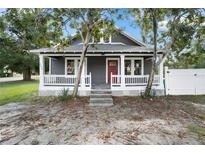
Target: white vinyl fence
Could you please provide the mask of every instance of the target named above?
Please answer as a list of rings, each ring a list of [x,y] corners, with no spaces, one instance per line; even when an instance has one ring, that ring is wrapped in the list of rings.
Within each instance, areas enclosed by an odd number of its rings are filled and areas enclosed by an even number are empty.
[[[165,78],[166,94],[169,95],[201,95],[205,94],[205,69],[170,69],[166,68],[165,71]]]

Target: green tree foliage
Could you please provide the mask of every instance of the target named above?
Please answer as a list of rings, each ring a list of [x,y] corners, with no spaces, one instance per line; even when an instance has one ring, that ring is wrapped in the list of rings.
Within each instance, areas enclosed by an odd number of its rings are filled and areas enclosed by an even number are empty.
[[[13,71],[23,73],[24,80],[31,80],[31,70],[38,68],[38,57],[30,53],[29,54],[29,50],[43,47],[49,46],[59,41],[59,36],[63,35],[62,30],[56,31],[53,25],[49,24],[51,18],[40,18],[46,13],[46,9],[7,9],[1,18],[0,24],[2,29],[1,34],[1,45],[0,53],[2,57],[0,63],[1,69],[6,66]]]
[[[82,52],[78,69],[77,77],[74,88],[72,96],[76,98],[81,77],[83,64],[88,47],[89,47],[93,37],[95,38],[95,43],[101,37],[103,36],[108,37],[108,35],[112,32],[114,28],[114,24],[112,18],[111,19],[111,14],[115,13],[115,10],[111,9],[90,9],[86,8],[82,9],[81,8],[77,9],[53,9],[50,14],[47,15],[54,17],[53,18],[53,22],[52,24],[59,28],[62,28],[63,26],[67,26],[71,28],[76,30],[77,34],[76,36],[80,38],[82,41],[83,45]]]
[[[193,67],[197,67],[203,65],[204,45],[203,40],[204,42],[204,27],[201,25],[205,23],[204,16],[204,9],[132,9],[128,12],[132,13],[135,18],[135,23],[141,28],[142,40],[151,44],[153,44],[154,48],[152,67],[148,83],[145,94],[147,97],[150,93],[153,79],[153,74],[157,71],[155,71],[158,64],[166,57],[168,59],[166,64],[173,67],[177,68],[186,67],[184,68]],[[157,63],[156,58],[157,56],[156,47],[159,48],[159,47],[163,48],[167,50]],[[166,22],[166,28],[162,30],[160,29],[159,24],[161,22]]]
[[[204,41],[205,29],[204,25],[205,21],[204,10],[202,9],[168,9],[167,12],[167,27],[166,31],[162,32],[162,33],[160,37],[161,42],[159,43],[165,44],[169,42],[170,42],[171,45],[171,49],[172,53],[168,55],[166,63],[169,67],[176,68],[191,68],[198,67],[195,65],[201,65],[198,63],[203,63],[204,59],[200,57],[204,57],[205,51],[204,53],[205,48],[203,44]]]
[[[147,43],[148,41],[146,40],[148,40],[152,43],[154,48],[153,51],[152,65],[151,70],[149,74],[149,77],[147,85],[145,91],[144,96],[146,97],[150,96],[152,87],[153,79],[154,81],[154,76],[156,73],[159,65],[163,59],[163,57],[159,57],[157,53],[158,41],[158,22],[163,21],[165,18],[166,10],[164,9],[131,9],[129,12],[133,14],[136,23],[141,29],[142,40]]]

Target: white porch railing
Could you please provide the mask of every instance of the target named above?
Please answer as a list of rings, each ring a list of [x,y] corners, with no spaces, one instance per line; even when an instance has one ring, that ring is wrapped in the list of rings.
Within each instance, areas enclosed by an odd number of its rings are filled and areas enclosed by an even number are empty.
[[[121,75],[113,75],[111,72],[111,87],[116,86],[121,86]]]
[[[74,86],[76,80],[76,76],[74,75],[46,75],[42,76],[44,77],[44,85],[63,85]],[[80,87],[83,83],[85,86],[86,87],[91,87],[91,73],[88,75],[82,75],[80,83]]]
[[[125,86],[145,86],[148,82],[149,75],[125,75]],[[122,82],[121,84],[122,79],[121,75],[112,75],[111,73],[111,87],[116,86],[121,86]],[[159,85],[160,83],[160,77],[159,75],[155,75],[154,78],[153,85]]]

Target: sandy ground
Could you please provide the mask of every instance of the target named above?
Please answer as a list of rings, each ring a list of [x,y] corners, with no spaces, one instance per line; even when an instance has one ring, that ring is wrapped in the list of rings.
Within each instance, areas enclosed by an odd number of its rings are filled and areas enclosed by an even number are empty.
[[[32,103],[16,103],[0,106],[0,144],[200,144],[196,135],[188,131],[187,126],[191,124],[196,124],[203,127],[205,123],[204,121],[194,116],[196,112],[199,113],[197,109],[193,106],[176,100],[169,99],[170,101],[158,99],[156,100],[144,100],[133,98],[115,98],[114,101],[115,105],[111,107],[89,107],[87,98],[81,98],[74,101],[70,101],[66,103],[56,103],[54,100],[42,99],[38,102]]]

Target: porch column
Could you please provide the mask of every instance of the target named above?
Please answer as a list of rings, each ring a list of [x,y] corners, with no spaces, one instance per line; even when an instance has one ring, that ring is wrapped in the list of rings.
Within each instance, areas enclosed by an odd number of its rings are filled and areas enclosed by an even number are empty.
[[[40,65],[39,69],[40,83],[39,85],[41,86],[39,87],[43,87],[44,85],[44,77],[45,67],[45,63],[44,56],[43,55],[39,55],[39,65]]]
[[[121,65],[121,87],[124,88],[125,86],[125,70],[124,72],[125,68],[124,70],[125,67],[124,62],[125,56],[124,55],[120,55],[121,63],[120,67]]]
[[[51,57],[49,57],[49,75],[51,75]]]

